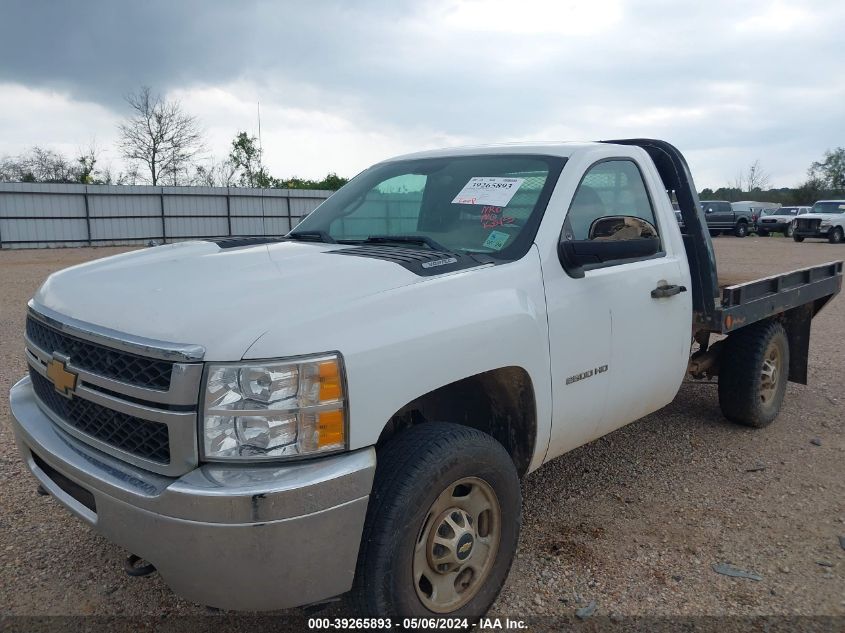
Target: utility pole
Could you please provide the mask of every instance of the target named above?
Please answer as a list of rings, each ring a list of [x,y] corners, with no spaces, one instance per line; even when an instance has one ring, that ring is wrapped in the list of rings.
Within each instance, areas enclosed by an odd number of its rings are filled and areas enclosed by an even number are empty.
[[[263,147],[261,137],[261,130],[260,107],[260,99],[257,103],[258,128],[259,151],[263,152]]]

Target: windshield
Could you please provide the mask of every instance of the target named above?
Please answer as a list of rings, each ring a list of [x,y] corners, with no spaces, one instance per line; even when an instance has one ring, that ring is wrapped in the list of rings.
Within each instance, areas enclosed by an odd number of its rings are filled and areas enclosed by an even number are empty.
[[[528,250],[565,159],[545,156],[511,155],[436,158],[392,162],[374,166],[356,177],[320,206],[291,232],[291,236],[302,234],[315,235],[323,241],[354,243],[377,241],[381,244],[420,248],[440,246],[455,252],[485,253],[495,257],[519,258]]]
[[[845,213],[845,201],[823,201],[821,202],[816,202],[813,206],[812,213],[840,214]]]
[[[798,207],[783,207],[779,209],[772,209],[765,212],[766,214],[775,215],[798,215]]]

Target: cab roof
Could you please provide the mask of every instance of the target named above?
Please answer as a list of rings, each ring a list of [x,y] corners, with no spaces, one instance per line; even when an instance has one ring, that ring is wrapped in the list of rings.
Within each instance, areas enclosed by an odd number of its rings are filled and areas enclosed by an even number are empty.
[[[465,146],[421,151],[392,157],[383,162],[389,162],[414,159],[497,154],[527,154],[555,156],[568,158],[577,151],[602,147],[607,147],[608,143],[594,142],[532,142],[530,143],[506,143]]]

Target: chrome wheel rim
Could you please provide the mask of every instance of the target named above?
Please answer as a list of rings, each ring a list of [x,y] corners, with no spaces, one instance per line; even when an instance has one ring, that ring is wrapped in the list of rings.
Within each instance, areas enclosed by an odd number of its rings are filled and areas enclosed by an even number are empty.
[[[501,510],[496,494],[488,483],[478,478],[472,477],[458,480],[441,492],[429,509],[419,531],[413,555],[413,579],[417,595],[425,607],[436,613],[446,613],[454,611],[465,605],[477,595],[489,574],[495,560],[501,534]]]
[[[760,397],[763,404],[768,406],[774,399],[778,389],[782,367],[782,358],[780,348],[773,340],[767,348],[764,357],[761,369],[761,376]]]

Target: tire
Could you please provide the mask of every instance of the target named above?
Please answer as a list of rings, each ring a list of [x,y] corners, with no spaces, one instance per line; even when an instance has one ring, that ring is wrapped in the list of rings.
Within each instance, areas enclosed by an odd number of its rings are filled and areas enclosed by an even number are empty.
[[[518,475],[510,456],[494,438],[480,431],[456,424],[433,422],[415,426],[391,439],[378,453],[378,464],[364,528],[350,605],[357,616],[378,618],[429,617],[467,618],[470,623],[484,615],[499,593],[507,577],[516,549],[521,522],[521,493]],[[433,541],[451,538],[449,548]],[[472,508],[486,505],[487,509],[477,513]],[[443,588],[443,599],[435,588]],[[465,587],[456,592],[448,588]]]
[[[794,241],[799,243],[804,241],[804,236],[798,235],[797,235],[793,233],[792,237]]]
[[[748,235],[748,226],[747,222],[741,221],[736,224],[734,229],[734,233],[736,237],[743,238]]]
[[[721,356],[718,389],[720,407],[726,418],[735,423],[760,428],[769,425],[779,414],[786,388],[789,364],[789,346],[785,330],[779,322],[768,321],[753,325],[728,336]]]
[[[793,237],[794,227],[793,229],[792,223],[788,224],[784,230],[784,236],[788,238],[789,237]]]
[[[843,242],[843,238],[845,238],[842,227],[837,226],[832,229],[829,234],[828,239],[830,243],[834,244],[838,244]]]

